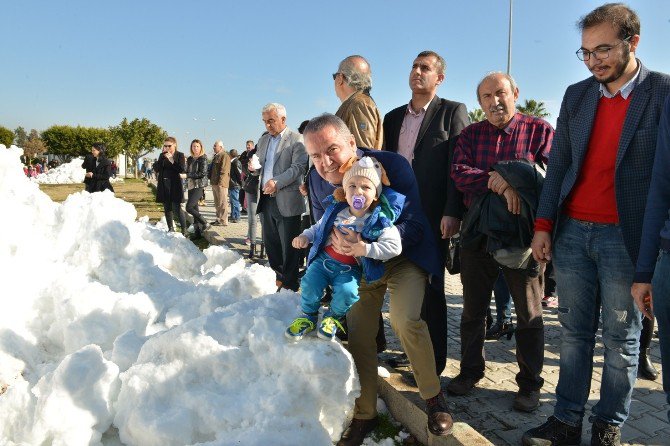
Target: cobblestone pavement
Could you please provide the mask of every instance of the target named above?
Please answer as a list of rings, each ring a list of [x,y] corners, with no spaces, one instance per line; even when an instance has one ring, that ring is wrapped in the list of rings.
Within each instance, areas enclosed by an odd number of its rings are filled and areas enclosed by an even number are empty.
[[[515,340],[503,338],[497,341],[486,341],[485,348],[487,361],[486,376],[467,397],[447,397],[455,419],[469,424],[496,445],[519,445],[522,434],[528,429],[540,425],[552,414],[555,401],[555,389],[559,374],[559,345],[560,331],[556,309],[544,309],[545,332],[545,359],[543,375],[545,381],[541,395],[542,406],[531,415],[511,410],[513,397],[518,388],[514,379],[518,369],[515,356]],[[659,378],[656,382],[638,380],[632,397],[631,412],[629,419],[622,429],[622,442],[628,445],[670,445],[670,426],[667,419],[668,408]],[[459,276],[448,276],[445,281],[448,310],[449,357],[443,376],[443,387],[459,373],[460,344],[459,324],[462,310],[462,289]],[[602,375],[603,349],[599,331],[596,347],[591,393],[584,422],[583,445],[590,445],[590,424],[587,419],[591,406],[598,401]],[[243,215],[240,222],[223,227],[211,227],[226,240],[227,246],[244,254],[248,254],[249,248],[243,244],[247,229],[247,216]],[[206,194],[206,206],[200,210],[208,221],[214,221],[211,191],[208,187]],[[660,373],[660,353],[658,341],[654,338],[651,349],[653,361]],[[399,345],[387,322],[388,350],[399,350]],[[258,225],[259,238],[261,233]]]

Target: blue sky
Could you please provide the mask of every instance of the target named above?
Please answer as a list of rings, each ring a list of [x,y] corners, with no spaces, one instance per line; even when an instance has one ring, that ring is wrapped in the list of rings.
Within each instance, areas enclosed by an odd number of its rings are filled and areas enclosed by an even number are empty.
[[[506,69],[507,55],[508,0],[493,0],[400,2],[393,0],[320,2],[316,1],[198,1],[184,2],[144,0],[103,2],[102,1],[16,1],[3,4],[0,34],[4,62],[0,75],[0,125],[13,129],[19,126],[43,130],[54,124],[106,127],[118,124],[122,118],[147,118],[178,138],[182,150],[186,150],[191,139],[200,138],[209,149],[216,139],[222,139],[227,148],[242,148],[247,139],[257,140],[263,130],[260,109],[268,102],[282,102],[287,108],[289,126],[296,129],[300,122],[323,112],[334,112],[339,105],[331,76],[340,60],[351,54],[361,54],[371,62],[373,73],[373,94],[382,115],[409,100],[408,74],[413,59],[420,50],[432,49],[447,59],[447,78],[438,91],[439,96],[466,103],[469,110],[477,106],[474,90],[480,78],[488,71]],[[554,124],[566,86],[590,75],[574,54],[582,42],[574,22],[601,3],[589,0],[514,0],[512,73],[520,87],[520,97],[544,101]],[[670,40],[670,3],[666,0],[638,0],[627,3],[640,14],[642,29],[638,57],[652,70],[670,72],[667,44]]]

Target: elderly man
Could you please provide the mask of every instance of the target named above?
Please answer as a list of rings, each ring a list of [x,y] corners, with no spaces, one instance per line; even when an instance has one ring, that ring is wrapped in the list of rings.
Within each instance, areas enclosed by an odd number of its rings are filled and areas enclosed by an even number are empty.
[[[640,40],[640,22],[636,13],[623,4],[607,4],[595,9],[579,21],[582,37],[577,56],[594,76],[568,87],[564,96],[558,121],[555,140],[539,207],[532,246],[535,258],[540,261],[553,259],[559,296],[559,320],[562,326],[559,379],[557,384],[554,414],[546,423],[525,433],[522,439],[525,445],[580,444],[583,418],[590,389],[598,314],[602,320],[602,339],[605,350],[599,401],[592,408],[592,445],[620,445],[620,426],[627,420],[637,371],[641,314],[630,295],[639,250],[646,199],[649,189],[659,120],[664,101],[670,91],[670,77],[647,69],[635,56]]]
[[[435,244],[439,247],[442,265],[446,259],[446,239],[458,233],[463,212],[462,195],[456,188],[449,174],[454,145],[462,129],[470,123],[464,104],[443,99],[437,96],[437,90],[445,77],[446,63],[440,55],[432,51],[422,51],[414,60],[409,75],[409,84],[412,94],[410,102],[391,111],[384,118],[384,149],[402,155],[411,165],[418,182],[422,207],[431,226]],[[427,320],[436,357],[437,373],[441,373],[446,365],[447,347],[447,320],[444,281],[435,280],[432,287],[426,287],[423,316]]]
[[[377,396],[377,365],[376,348],[377,320],[387,289],[390,296],[390,321],[411,363],[421,397],[426,400],[428,412],[428,428],[434,435],[449,435],[453,423],[440,388],[440,380],[435,371],[435,361],[427,325],[420,317],[423,295],[415,291],[425,289],[427,278],[440,277],[442,266],[433,239],[423,235],[430,232],[430,226],[420,206],[418,185],[409,165],[399,155],[382,151],[357,149],[354,138],[344,122],[335,116],[326,114],[312,119],[304,131],[307,151],[319,175],[332,184],[341,184],[343,173],[340,168],[357,155],[374,157],[383,165],[393,189],[407,197],[403,211],[395,224],[402,236],[403,254],[384,263],[384,276],[373,284],[362,281],[359,290],[360,298],[347,315],[349,334],[349,349],[354,359],[360,379],[361,395],[356,401],[354,417],[351,425],[343,434],[338,446],[360,445],[365,437],[377,424],[376,400]],[[338,231],[333,231],[331,237],[333,248],[340,253],[348,253],[355,240],[350,240]]]
[[[286,124],[286,111],[283,105],[271,102],[262,109],[262,118],[268,133],[261,136],[257,144],[257,155],[261,165],[257,211],[261,216],[263,238],[270,266],[276,273],[277,287],[297,291],[299,287],[298,273],[299,265],[299,252],[291,246],[293,238],[300,234],[301,215],[306,209],[304,198],[298,190],[306,171],[308,160],[303,143],[302,135],[289,129]],[[250,161],[247,166],[250,172],[255,171]]]
[[[231,158],[225,149],[223,143],[219,140],[214,143],[213,150],[215,155],[212,160],[212,164],[210,174],[210,182],[213,194],[215,210],[217,219],[212,225],[220,225],[224,226],[228,225],[227,217],[228,211],[228,186],[230,179]]]
[[[341,61],[337,72],[333,74],[335,92],[342,103],[335,114],[345,122],[355,138],[357,146],[374,149],[381,149],[383,141],[382,122],[380,114],[374,101],[369,94],[372,87],[371,71],[369,64],[366,59],[358,55],[352,55]]]
[[[448,384],[447,391],[452,394],[463,395],[469,392],[484,375],[485,363],[483,352],[487,309],[490,302],[492,289],[501,269],[515,303],[518,325],[515,333],[517,345],[517,359],[520,370],[516,378],[519,389],[514,399],[513,409],[530,412],[539,406],[540,389],[544,383],[541,374],[544,356],[544,334],[541,303],[543,292],[540,282],[540,266],[531,257],[530,248],[534,210],[539,196],[521,196],[521,189],[537,190],[538,184],[511,180],[520,165],[505,165],[505,171],[496,169],[503,161],[524,160],[546,164],[553,136],[553,128],[544,120],[518,113],[515,106],[519,91],[512,77],[498,71],[484,77],[477,87],[477,97],[487,119],[469,126],[462,131],[454,152],[452,175],[456,185],[464,194],[464,202],[468,209],[461,235],[461,275],[464,305],[461,321],[461,356],[460,373]],[[518,265],[506,262],[499,253],[521,247]],[[483,225],[484,219],[502,203],[503,208],[488,226]],[[519,219],[531,230],[524,234],[516,230]],[[509,228],[514,235],[498,239],[492,233],[501,233]],[[487,208],[484,200],[494,203]],[[475,225],[467,224],[478,219],[479,223]]]

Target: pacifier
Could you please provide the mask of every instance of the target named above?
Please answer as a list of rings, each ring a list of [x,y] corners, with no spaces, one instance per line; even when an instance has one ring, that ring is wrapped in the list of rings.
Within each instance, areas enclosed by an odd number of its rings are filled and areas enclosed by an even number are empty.
[[[353,201],[352,205],[354,209],[359,210],[364,208],[366,200],[364,196],[358,195],[354,195],[352,199]]]

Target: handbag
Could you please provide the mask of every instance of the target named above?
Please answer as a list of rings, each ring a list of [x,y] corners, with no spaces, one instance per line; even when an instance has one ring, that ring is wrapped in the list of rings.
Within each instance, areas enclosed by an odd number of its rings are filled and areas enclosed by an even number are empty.
[[[448,272],[452,275],[459,274],[461,269],[460,260],[460,236],[456,236],[449,239],[448,247],[447,251],[446,268]]]

